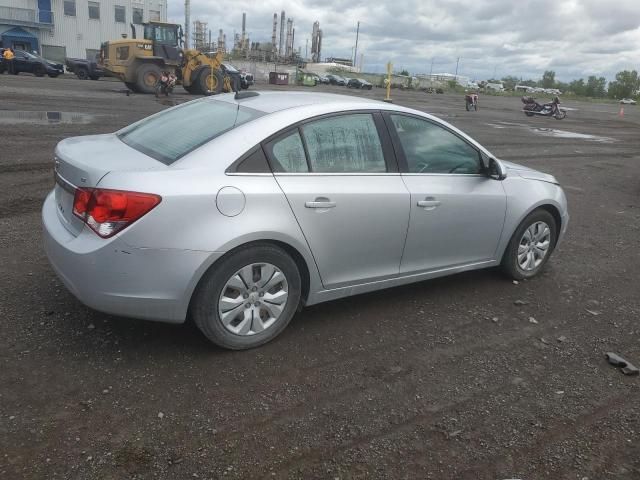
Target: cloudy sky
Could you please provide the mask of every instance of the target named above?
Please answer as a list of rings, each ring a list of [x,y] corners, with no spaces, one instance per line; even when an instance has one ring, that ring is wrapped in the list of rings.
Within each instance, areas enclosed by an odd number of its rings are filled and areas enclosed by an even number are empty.
[[[304,56],[306,40],[310,38],[313,22],[319,19],[323,34],[322,56],[351,57],[355,40],[356,22],[361,22],[358,52],[364,54],[364,70],[372,72],[383,71],[385,63],[391,59],[395,69],[405,68],[413,74],[429,72],[433,61],[433,72],[455,72],[456,60],[460,57],[458,73],[478,80],[509,75],[538,79],[545,70],[555,70],[557,79],[566,81],[591,75],[604,76],[611,80],[620,69],[640,69],[640,0],[327,0],[235,0],[231,2],[216,0],[191,0],[192,20],[207,21],[215,39],[219,28],[223,28],[229,42],[235,32],[240,32],[242,12],[247,12],[247,28],[252,40],[270,42],[273,13],[285,10],[286,16],[294,19],[296,47],[301,46]],[[169,20],[179,23],[184,21],[184,0],[169,0]]]

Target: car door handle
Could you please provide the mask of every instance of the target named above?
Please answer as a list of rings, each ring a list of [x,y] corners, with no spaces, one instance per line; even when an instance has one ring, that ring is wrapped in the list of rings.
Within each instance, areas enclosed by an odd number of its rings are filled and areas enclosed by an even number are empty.
[[[305,203],[305,207],[307,208],[322,209],[327,209],[336,207],[336,203],[331,201],[321,201],[315,200],[317,201],[309,201]]]
[[[440,201],[436,200],[432,197],[428,197],[423,200],[417,202],[417,206],[424,208],[426,210],[433,210],[442,204],[441,203]]]

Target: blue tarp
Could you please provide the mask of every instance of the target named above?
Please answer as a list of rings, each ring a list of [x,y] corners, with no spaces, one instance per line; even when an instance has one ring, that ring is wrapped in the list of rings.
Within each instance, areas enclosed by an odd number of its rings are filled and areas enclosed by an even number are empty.
[[[1,37],[3,47],[14,47],[14,43],[31,45],[28,49],[30,51],[38,51],[38,38],[33,34],[19,27],[14,28],[0,34],[0,39]]]

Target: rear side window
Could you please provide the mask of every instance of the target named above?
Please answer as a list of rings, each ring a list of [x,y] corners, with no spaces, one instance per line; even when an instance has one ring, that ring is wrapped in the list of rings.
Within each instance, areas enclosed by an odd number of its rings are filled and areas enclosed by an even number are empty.
[[[169,166],[183,156],[229,130],[264,115],[263,113],[249,108],[214,100],[206,99],[189,103],[166,110],[159,114],[136,123],[118,132],[119,139],[131,147],[148,155]]]
[[[373,117],[369,114],[352,114],[336,116],[311,122],[303,126],[302,130],[309,154],[310,165],[313,172],[328,173],[369,173],[386,172],[387,170],[381,143]]]
[[[273,170],[277,172],[286,172],[293,173],[308,172],[308,167],[303,144],[298,130],[297,129],[289,134],[270,143],[268,147],[271,152]]]

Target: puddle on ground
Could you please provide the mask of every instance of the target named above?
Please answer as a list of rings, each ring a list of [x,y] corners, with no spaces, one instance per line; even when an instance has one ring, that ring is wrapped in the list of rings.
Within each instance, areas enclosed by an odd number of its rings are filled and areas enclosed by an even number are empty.
[[[487,125],[497,129],[503,129],[509,127],[519,127],[528,130],[533,133],[545,136],[558,138],[577,139],[594,142],[603,143],[613,143],[617,141],[613,138],[588,134],[579,133],[550,128],[536,127],[520,123],[502,122],[498,122],[498,124],[491,123],[487,123]]]
[[[611,143],[615,142],[615,139],[608,137],[572,132],[554,129],[550,128],[530,127],[530,130],[537,134],[559,138],[582,139],[588,141],[603,143]]]
[[[95,116],[90,114],[71,112],[49,111],[18,111],[0,110],[0,124],[32,124],[37,125],[60,124],[89,124],[95,120]]]

